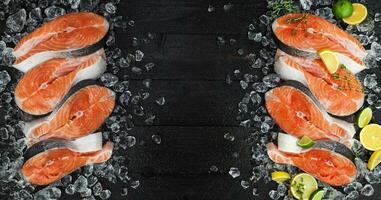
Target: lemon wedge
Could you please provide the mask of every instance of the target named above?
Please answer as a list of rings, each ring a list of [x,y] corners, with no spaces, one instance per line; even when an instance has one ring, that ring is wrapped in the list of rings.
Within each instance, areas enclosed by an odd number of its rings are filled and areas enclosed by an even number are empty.
[[[285,181],[290,179],[291,178],[288,172],[282,171],[275,171],[271,173],[272,180],[278,182],[276,183],[281,183]]]
[[[361,143],[364,147],[365,148],[371,151],[375,151],[381,149],[381,126],[377,124],[370,124],[368,125],[367,125],[361,130],[360,135],[360,141]]]
[[[343,18],[343,21],[348,24],[351,25],[355,25],[359,24],[365,20],[368,14],[367,9],[363,4],[357,3],[352,3],[353,11],[352,15],[346,18]]]
[[[318,54],[322,60],[328,70],[331,74],[335,73],[339,67],[340,63],[339,60],[334,52],[328,49],[323,49],[319,51],[318,50]]]
[[[369,170],[373,170],[380,162],[381,164],[381,150],[376,150],[378,151],[373,152],[369,160],[368,161],[368,168]]]

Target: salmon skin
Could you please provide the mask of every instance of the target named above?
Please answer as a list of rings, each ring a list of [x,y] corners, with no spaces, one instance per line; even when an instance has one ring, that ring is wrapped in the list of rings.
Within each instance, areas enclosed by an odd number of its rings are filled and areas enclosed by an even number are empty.
[[[13,55],[17,58],[13,66],[20,71],[25,72],[43,62],[53,58],[63,58],[88,55],[98,50],[104,45],[109,27],[109,24],[105,18],[96,14],[88,12],[76,12],[57,17],[38,28],[20,40],[20,42],[14,47]]]
[[[367,54],[364,48],[356,38],[341,29],[335,25],[320,17],[306,13],[292,13],[280,17],[273,22],[272,29],[277,39],[277,43],[282,45],[278,47],[283,51],[294,56],[304,56],[310,58],[318,58],[317,51],[327,48],[335,52],[340,62],[346,66],[351,72],[355,74],[365,69],[364,63],[362,60]]]
[[[46,185],[54,182],[60,179],[66,175],[85,165],[97,163],[102,163],[107,161],[111,157],[113,148],[113,142],[108,142],[103,146],[102,150],[91,152],[82,153],[80,152],[76,152],[68,148],[54,148],[38,154],[27,160],[22,167],[21,171],[25,179],[29,182],[33,184],[40,185]]]
[[[301,57],[297,57],[289,55],[278,49],[276,56],[276,60],[274,67],[275,72],[284,80],[292,80],[300,82],[308,88],[325,109],[328,112],[337,116],[348,116],[360,109],[364,102],[364,95],[362,86],[357,77],[343,66],[339,67],[336,73],[333,74],[329,73],[324,64],[320,59],[308,59]]]
[[[267,152],[271,160],[277,163],[282,164],[289,164],[295,166],[308,173],[312,175],[321,181],[326,183],[332,186],[342,186],[348,184],[353,181],[356,177],[357,173],[357,169],[353,162],[344,156],[342,155],[323,148],[313,147],[304,152],[300,153],[288,153],[280,151],[272,142],[267,145]]]
[[[76,152],[87,152],[98,151],[102,149],[102,133],[100,132],[96,132],[98,133],[93,133],[70,141],[61,139],[57,139],[53,138],[41,141],[34,144],[31,147],[27,148],[23,155],[24,159],[24,160],[28,160],[34,156],[40,153],[42,153],[48,150],[56,148],[67,148]]]
[[[106,64],[104,50],[102,49],[87,56],[82,57],[62,58],[57,58],[49,60],[28,71],[22,78],[15,89],[15,102],[23,111],[33,115],[43,115],[52,111],[63,98],[73,85],[83,80],[90,79],[97,79],[106,69]]]
[[[61,105],[54,110],[50,115],[33,121],[27,122],[23,130],[27,140],[27,145],[30,146],[40,141],[52,138],[60,139],[71,140],[87,135],[93,132],[101,126],[104,121],[111,113],[115,105],[115,93],[107,88],[96,85],[91,85],[80,89],[72,95]]]
[[[333,117],[328,114],[307,88],[300,83],[293,81],[287,81],[284,85],[273,89],[269,91],[265,94],[265,102],[268,112],[281,129],[290,134],[296,137],[301,137],[306,135],[314,140],[319,140],[328,139],[337,142],[339,142],[349,147],[352,145],[352,138],[355,133],[354,125],[345,121]]]

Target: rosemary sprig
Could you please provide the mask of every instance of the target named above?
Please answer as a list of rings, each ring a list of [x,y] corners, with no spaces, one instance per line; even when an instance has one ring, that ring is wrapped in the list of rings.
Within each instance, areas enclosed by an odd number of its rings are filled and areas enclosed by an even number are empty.
[[[271,18],[274,19],[278,17],[287,13],[291,13],[296,12],[298,11],[298,7],[293,0],[277,0],[277,1],[273,3],[270,5],[269,6],[271,13]]]

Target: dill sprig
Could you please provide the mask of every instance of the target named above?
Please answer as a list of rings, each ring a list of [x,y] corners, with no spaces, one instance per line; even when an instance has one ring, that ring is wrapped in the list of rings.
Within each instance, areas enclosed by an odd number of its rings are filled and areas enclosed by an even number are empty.
[[[298,7],[293,0],[278,0],[276,1],[270,5],[269,6],[271,13],[271,18],[274,19],[280,16],[285,14],[290,13],[298,12]]]

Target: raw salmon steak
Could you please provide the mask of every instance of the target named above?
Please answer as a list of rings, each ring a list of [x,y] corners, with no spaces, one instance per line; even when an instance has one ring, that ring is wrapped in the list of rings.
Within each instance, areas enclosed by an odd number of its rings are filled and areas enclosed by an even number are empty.
[[[269,91],[265,94],[265,102],[267,110],[279,127],[284,131],[296,137],[301,137],[305,135],[315,140],[327,139],[342,143],[349,147],[352,145],[352,138],[355,133],[355,130],[353,124],[331,117],[307,89],[301,84],[295,81],[286,83],[289,85],[280,86]]]
[[[77,152],[72,150],[68,148],[53,148],[46,151],[38,154],[27,160],[24,164],[21,171],[25,179],[29,182],[33,184],[40,185],[46,185],[57,181],[66,175],[85,165],[97,163],[102,163],[107,161],[111,157],[113,148],[113,143],[107,142],[101,150],[92,152]]]
[[[30,70],[22,77],[15,90],[15,103],[25,112],[35,115],[39,115],[46,114],[52,111],[63,98],[73,85],[83,80],[90,79],[97,79],[106,69],[106,65],[104,52],[103,49],[87,56],[80,57],[60,58],[50,59]]]
[[[274,70],[282,79],[298,81],[308,87],[312,93],[325,109],[328,112],[334,115],[341,116],[348,116],[360,109],[364,102],[364,95],[362,86],[357,77],[343,66],[339,67],[336,73],[332,74],[327,70],[323,62],[319,59],[307,59],[303,57],[297,57],[289,55],[278,49],[276,56],[276,61],[274,65]]]
[[[340,154],[326,149],[313,147],[302,153],[288,153],[280,151],[272,142],[267,145],[267,152],[271,160],[277,163],[282,164],[289,164],[295,166],[308,173],[312,175],[321,181],[333,186],[340,186],[348,184],[353,181],[356,177],[357,173],[357,169],[353,162],[344,156]]]
[[[57,17],[38,28],[20,40],[14,49],[13,54],[16,58],[16,60],[13,66],[24,73],[37,65],[52,58],[60,58],[86,55],[96,51],[103,46],[103,40],[109,29],[109,24],[105,18],[96,14],[88,12],[76,12]]]
[[[114,92],[107,88],[95,85],[90,85],[79,90],[69,97],[62,105],[57,107],[50,115],[27,123],[24,128],[24,133],[26,137],[28,146],[40,141],[52,138],[71,140],[81,137],[93,132],[101,126],[106,118],[111,114],[115,104],[115,96]]]
[[[294,13],[285,15],[275,20],[272,25],[272,28],[277,40],[279,40],[279,48],[291,55],[302,56],[317,57],[317,51],[327,48],[335,52],[340,62],[346,66],[352,73],[357,73],[366,68],[362,60],[366,55],[366,51],[359,41],[354,37],[333,24],[320,17],[306,13]]]

